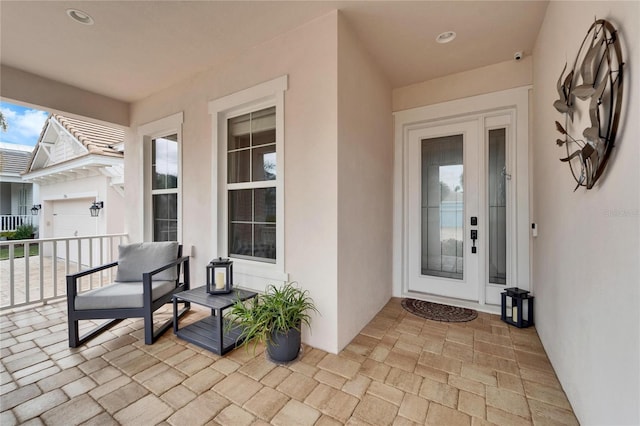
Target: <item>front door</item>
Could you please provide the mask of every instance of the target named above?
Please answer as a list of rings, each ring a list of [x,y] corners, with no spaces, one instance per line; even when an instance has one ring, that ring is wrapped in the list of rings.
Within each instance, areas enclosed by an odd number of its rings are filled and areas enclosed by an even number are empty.
[[[438,124],[415,128],[408,132],[408,253],[408,290],[418,292],[475,301],[482,299],[490,303],[498,303],[498,295],[511,279],[512,247],[515,247],[511,204],[513,197],[508,167],[511,115],[506,113],[489,117],[480,117],[448,124]]]
[[[399,235],[394,246],[401,268],[396,270],[394,295],[423,298],[446,302],[453,298],[481,304],[499,305],[502,293],[507,286],[529,290],[529,251],[530,241],[528,165],[528,88],[518,88],[500,92],[402,111],[395,114],[396,150],[396,180],[395,233]]]
[[[409,290],[419,292],[471,300],[478,300],[479,259],[477,247],[479,241],[475,239],[476,253],[472,252],[471,230],[478,231],[478,225],[470,226],[471,217],[479,217],[479,167],[478,160],[480,156],[478,126],[475,120],[451,124],[432,126],[411,130],[408,137],[408,170],[409,280]]]

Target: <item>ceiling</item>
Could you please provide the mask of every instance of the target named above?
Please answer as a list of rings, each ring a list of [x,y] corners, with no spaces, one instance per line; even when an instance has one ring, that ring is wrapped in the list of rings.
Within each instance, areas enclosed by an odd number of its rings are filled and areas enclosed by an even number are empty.
[[[511,59],[516,51],[531,54],[547,5],[545,1],[212,1],[15,1],[0,0],[0,60],[2,64],[123,101],[135,102],[204,70],[220,66],[247,50],[336,9],[340,11],[395,88]],[[65,12],[69,8],[79,9],[92,16],[96,24],[89,26],[73,22]],[[449,44],[439,44],[434,41],[438,34],[449,30],[457,32],[457,38]]]

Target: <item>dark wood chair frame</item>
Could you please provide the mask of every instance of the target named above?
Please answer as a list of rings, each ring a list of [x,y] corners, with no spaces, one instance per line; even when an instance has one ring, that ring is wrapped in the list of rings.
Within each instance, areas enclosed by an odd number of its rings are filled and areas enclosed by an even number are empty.
[[[144,328],[145,344],[151,345],[165,332],[173,326],[173,316],[162,324],[157,331],[154,331],[153,312],[166,304],[172,304],[172,299],[174,294],[190,289],[190,277],[189,256],[182,256],[182,246],[179,246],[178,259],[155,270],[143,273],[142,277],[143,293],[143,307],[135,308],[120,308],[75,310],[75,299],[78,293],[77,285],[79,278],[104,270],[118,266],[118,261],[72,274],[66,276],[67,294],[69,341],[69,347],[76,348],[125,319],[130,318],[144,318]],[[153,276],[165,270],[177,266],[178,277],[174,290],[152,301],[152,284]],[[90,331],[81,338],[79,334],[79,320],[89,320],[92,319],[112,319]],[[178,313],[178,318],[183,316],[190,308],[190,302],[185,302],[183,307]],[[180,267],[183,267],[183,283],[180,283]]]

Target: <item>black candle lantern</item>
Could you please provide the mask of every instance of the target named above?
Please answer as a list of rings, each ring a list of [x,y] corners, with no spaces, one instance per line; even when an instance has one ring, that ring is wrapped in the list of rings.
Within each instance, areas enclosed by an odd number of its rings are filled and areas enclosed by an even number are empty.
[[[207,276],[206,291],[211,294],[225,294],[230,293],[233,289],[233,262],[228,259],[224,259],[220,257],[220,258],[212,260],[207,266]]]
[[[501,320],[507,323],[515,326],[519,328],[525,328],[534,325],[534,296],[529,295],[529,291],[521,290],[516,287],[514,288],[507,288],[501,295]]]

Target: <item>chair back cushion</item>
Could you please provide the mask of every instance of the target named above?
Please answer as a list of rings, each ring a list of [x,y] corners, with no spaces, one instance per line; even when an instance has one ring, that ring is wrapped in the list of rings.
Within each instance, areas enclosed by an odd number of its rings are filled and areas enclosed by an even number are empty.
[[[150,272],[178,259],[178,242],[144,242],[119,246],[119,252],[118,267],[116,281],[121,282],[142,281],[142,274],[146,272]],[[153,276],[153,280],[174,281],[178,279],[177,267],[172,267]]]

